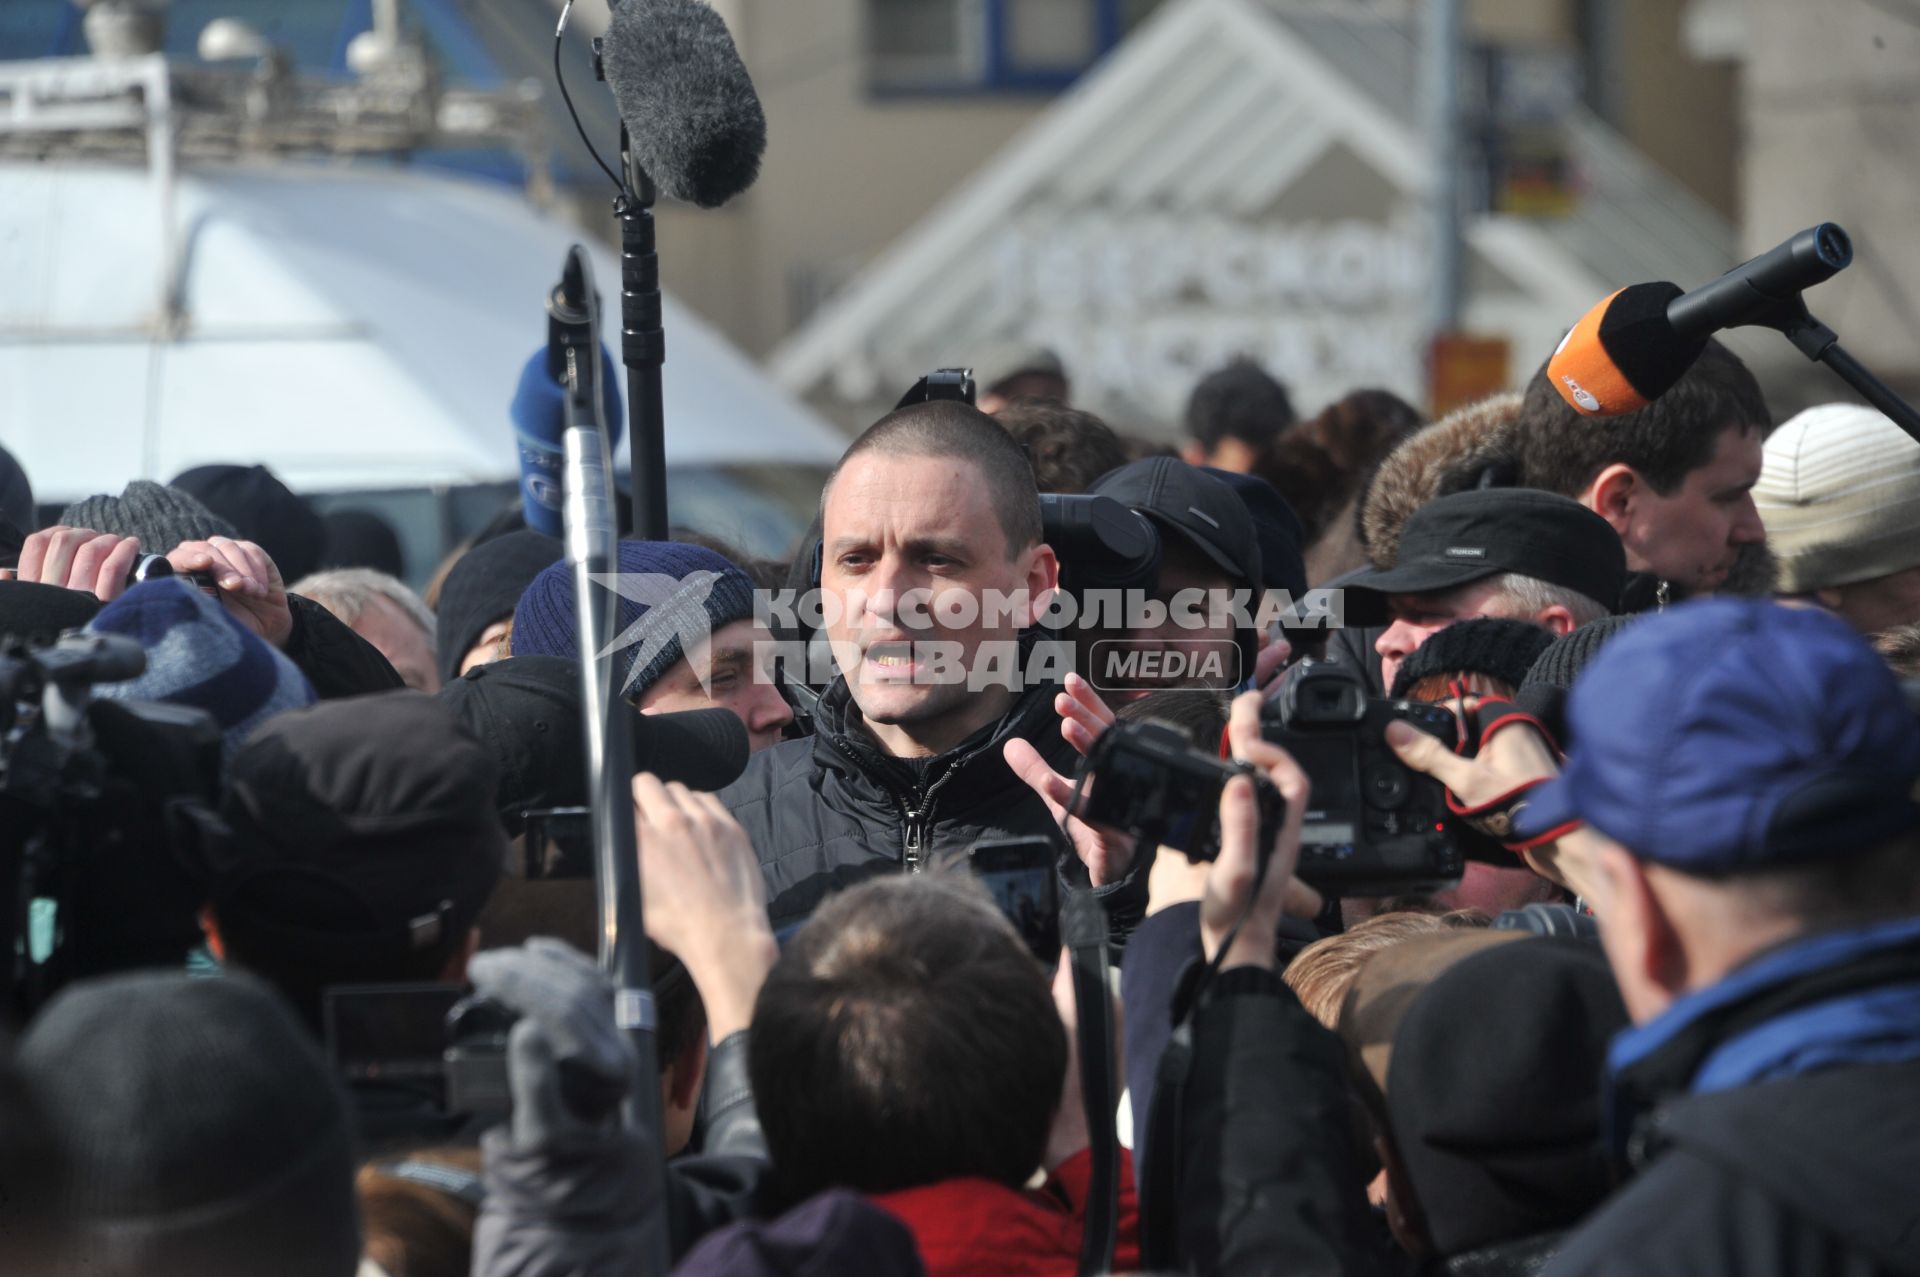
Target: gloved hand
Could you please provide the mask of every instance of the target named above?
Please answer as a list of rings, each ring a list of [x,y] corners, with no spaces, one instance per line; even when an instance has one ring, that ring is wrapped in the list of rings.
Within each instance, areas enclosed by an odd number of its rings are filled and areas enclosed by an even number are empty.
[[[558,940],[535,937],[519,948],[485,951],[473,957],[468,973],[475,990],[519,1015],[508,1040],[508,1078],[512,1099],[511,1137],[515,1150],[524,1153],[557,1148],[606,1129],[629,1092],[638,1064],[632,1044],[615,1023],[612,983],[593,961]]]

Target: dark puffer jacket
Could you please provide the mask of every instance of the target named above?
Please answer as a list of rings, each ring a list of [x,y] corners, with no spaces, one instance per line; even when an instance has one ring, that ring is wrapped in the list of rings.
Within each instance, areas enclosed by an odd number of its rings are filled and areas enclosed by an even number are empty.
[[[884,755],[860,727],[844,678],[826,690],[815,713],[815,736],[756,753],[742,778],[719,795],[747,832],[766,876],[771,918],[776,930],[805,919],[827,895],[880,873],[923,870],[983,839],[1046,836],[1059,842],[1059,825],[1042,800],[1005,764],[1001,747],[1014,736],[1029,740],[1056,770],[1071,777],[1078,758],[1062,737],[1053,704],[1058,686],[1030,687],[1004,718],[920,770]],[[1100,889],[1117,934],[1123,936],[1144,910],[1146,873],[1138,868],[1126,881]]]

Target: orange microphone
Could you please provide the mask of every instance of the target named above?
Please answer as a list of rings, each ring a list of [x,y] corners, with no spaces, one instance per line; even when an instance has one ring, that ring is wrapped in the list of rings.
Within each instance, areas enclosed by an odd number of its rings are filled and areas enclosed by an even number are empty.
[[[1548,363],[1548,375],[1556,390],[1577,412],[1590,417],[1611,416],[1642,409],[1677,382],[1704,349],[1707,336],[1684,340],[1667,317],[1670,304],[1684,294],[1674,283],[1662,282],[1632,285],[1615,292],[1583,316],[1562,341]]]
[[[1567,403],[1584,416],[1611,416],[1642,409],[1677,382],[1692,365],[1714,333],[1731,327],[1760,326],[1775,328],[1793,338],[1816,328],[1800,296],[1802,290],[1827,280],[1852,261],[1852,246],[1845,231],[1833,223],[1824,223],[1808,229],[1689,293],[1668,282],[1631,285],[1616,292],[1586,314],[1564,338],[1548,364],[1549,379]],[[1821,328],[1829,345],[1833,334]]]

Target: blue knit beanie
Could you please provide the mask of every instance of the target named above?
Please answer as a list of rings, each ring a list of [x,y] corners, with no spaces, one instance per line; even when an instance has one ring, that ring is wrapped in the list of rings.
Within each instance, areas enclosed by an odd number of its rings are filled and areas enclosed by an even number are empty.
[[[702,547],[674,542],[622,541],[618,545],[619,609],[615,674],[623,695],[636,700],[685,655],[681,638],[706,634],[754,614],[753,583],[741,569],[722,556]],[[513,656],[544,655],[578,659],[572,568],[563,561],[544,569],[522,595],[514,613],[511,649]]]
[[[135,680],[99,685],[94,693],[106,699],[159,701],[209,711],[222,731],[222,772],[248,734],[263,721],[280,711],[311,705],[317,697],[304,676],[291,661],[237,621],[215,600],[175,576],[141,583],[103,607],[87,627],[92,632],[124,635],[138,640],[146,652],[147,670]]]

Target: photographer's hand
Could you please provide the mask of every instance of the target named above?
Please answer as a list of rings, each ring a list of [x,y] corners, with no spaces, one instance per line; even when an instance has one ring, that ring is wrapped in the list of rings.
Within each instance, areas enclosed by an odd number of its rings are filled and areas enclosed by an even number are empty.
[[[16,568],[4,574],[4,579],[41,583],[92,593],[103,602],[110,602],[125,591],[127,574],[132,570],[141,553],[139,539],[57,525],[34,532],[23,543]]]
[[[1538,731],[1524,723],[1506,725],[1482,743],[1473,759],[1461,757],[1435,738],[1402,722],[1389,723],[1385,739],[1404,763],[1441,781],[1464,807],[1478,807],[1535,781],[1558,775],[1559,769],[1552,747]],[[1602,886],[1587,837],[1577,833],[1519,854],[1536,873],[1592,901]],[[1466,711],[1462,702],[1454,701],[1450,706],[1457,715]]]
[[[706,1008],[711,1037],[716,1043],[749,1026],[755,1001],[778,954],[768,919],[766,889],[758,860],[743,829],[713,794],[693,792],[679,783],[664,784],[651,773],[636,774],[632,787],[644,889],[645,926],[650,938],[684,962]]]
[[[1252,781],[1237,776],[1222,791],[1219,812],[1222,845],[1209,872],[1201,899],[1200,921],[1204,952],[1212,960],[1241,916],[1246,919],[1221,962],[1222,969],[1240,966],[1276,967],[1276,936],[1281,916],[1313,917],[1322,905],[1318,893],[1294,876],[1300,853],[1302,823],[1311,788],[1304,772],[1284,750],[1262,738],[1260,728],[1261,693],[1249,691],[1234,699],[1227,732],[1235,758],[1260,768],[1287,804],[1263,881],[1258,876],[1259,806]]]
[[[611,1118],[631,1087],[636,1067],[632,1045],[615,1024],[612,984],[591,960],[558,940],[536,937],[519,948],[485,951],[473,957],[467,974],[477,993],[495,1000],[520,1016],[508,1035],[508,1077],[512,1098],[511,1134],[515,1148],[528,1153],[560,1147],[584,1128],[599,1128]]]
[[[1269,698],[1277,697],[1284,686],[1283,675],[1293,652],[1291,642],[1262,630],[1259,634],[1259,650],[1256,657],[1254,672],[1254,688]]]
[[[1080,755],[1087,756],[1100,734],[1115,721],[1116,715],[1094,688],[1077,673],[1069,673],[1064,680],[1064,691],[1056,695],[1055,708],[1061,719],[1061,735]]]
[[[276,649],[284,647],[292,633],[293,619],[282,576],[270,556],[256,543],[217,536],[204,541],[186,541],[173,548],[166,556],[178,573],[209,572],[219,590],[219,601],[232,616]]]
[[[1003,757],[1015,774],[1041,798],[1057,822],[1064,819],[1076,853],[1087,868],[1091,885],[1099,887],[1122,881],[1131,869],[1135,852],[1134,840],[1125,834],[1087,824],[1076,818],[1066,819],[1067,802],[1071,801],[1074,786],[1068,778],[1055,771],[1033,745],[1024,739],[1013,738],[1003,746]]]

